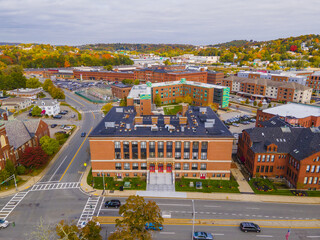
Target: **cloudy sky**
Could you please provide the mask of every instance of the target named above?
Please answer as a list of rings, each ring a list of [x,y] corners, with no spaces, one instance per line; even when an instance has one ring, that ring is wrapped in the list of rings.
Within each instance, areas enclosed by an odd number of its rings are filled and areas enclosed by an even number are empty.
[[[179,43],[201,45],[219,43],[238,39],[268,40],[283,37],[295,36],[312,33],[319,34],[320,30],[320,5],[319,0],[156,0],[27,0],[0,0],[0,42],[19,42],[28,43],[32,42],[41,43],[76,45],[91,43]]]

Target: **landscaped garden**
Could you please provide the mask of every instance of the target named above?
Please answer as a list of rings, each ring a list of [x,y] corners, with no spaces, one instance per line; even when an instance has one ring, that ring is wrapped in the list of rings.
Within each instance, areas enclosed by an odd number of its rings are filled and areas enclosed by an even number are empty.
[[[200,179],[194,179],[186,178],[182,177],[181,179],[177,179],[175,183],[175,187],[176,191],[191,192],[202,192],[209,193],[213,192],[234,193],[239,193],[238,184],[235,179],[231,176],[231,180],[222,180]]]
[[[164,114],[167,115],[176,115],[178,112],[182,112],[182,105],[170,105],[172,106],[168,105],[170,106],[163,107],[164,111]]]
[[[131,178],[127,177],[120,181],[115,180],[115,178],[111,177],[104,177],[105,187],[106,190],[120,190],[120,187],[124,187],[124,190],[146,190],[146,179],[143,177],[135,177]],[[92,186],[96,189],[100,189],[100,190],[104,189],[103,184],[103,177],[93,177],[92,175],[92,171],[91,169],[88,175],[87,180],[88,185]],[[126,181],[130,183],[130,187],[125,186]]]

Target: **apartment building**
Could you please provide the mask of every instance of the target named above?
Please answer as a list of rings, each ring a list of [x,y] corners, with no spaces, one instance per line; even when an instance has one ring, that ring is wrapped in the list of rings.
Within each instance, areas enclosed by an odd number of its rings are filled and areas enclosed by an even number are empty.
[[[93,70],[95,71],[89,70],[74,70],[73,73],[73,75],[75,79],[84,80],[96,80],[115,81],[119,81],[119,82],[125,79],[134,79],[134,72],[130,71],[124,72],[126,71],[118,72],[114,71],[98,70]]]
[[[312,74],[313,75],[308,76],[306,85],[314,90],[315,92],[320,93],[320,72],[316,72]]]
[[[37,101],[36,101],[35,105],[36,105],[41,108],[44,112],[44,114],[46,114],[50,116],[53,116],[59,114],[60,110],[60,102],[59,102],[55,99],[42,99]]]
[[[297,83],[291,82],[280,82],[266,79],[258,78],[245,78],[233,76],[232,77],[224,78],[222,81],[222,85],[230,88],[230,91],[242,96],[247,97],[254,99],[262,99],[267,98],[276,101],[294,102],[303,103],[309,103],[311,99],[312,93],[312,89]]]
[[[207,83],[210,84],[221,85],[222,83],[222,79],[224,78],[224,74],[223,72],[207,71]]]
[[[271,178],[282,178],[286,179],[288,186],[292,188],[315,190],[320,189],[320,138],[320,132],[319,128],[311,128],[291,127],[286,126],[282,127],[269,127],[246,129],[239,136],[237,157],[238,156],[252,176],[265,176]]]
[[[278,106],[271,108],[261,110],[261,109],[257,110],[256,125],[258,128],[261,124],[261,122],[269,120],[274,117],[277,116],[284,120],[286,122],[294,126],[309,127],[320,127],[320,107],[318,106],[309,105],[297,103],[290,103]]]
[[[24,98],[16,97],[14,98],[5,98],[1,100],[0,99],[1,105],[1,109],[12,111],[12,112],[19,111],[26,108],[30,107],[32,103],[31,99],[27,98]]]
[[[124,85],[126,84],[118,83],[120,84],[115,84],[111,85],[112,93],[113,97],[120,98],[118,99],[123,99],[123,98],[128,96],[132,87],[131,85]]]
[[[144,115],[138,116],[133,106],[128,107],[113,107],[104,118],[91,133],[89,136],[92,170],[93,176],[99,176],[103,175],[121,178],[128,176],[132,177],[137,176],[146,176],[149,172],[166,173],[173,173],[175,177],[209,178],[226,179],[230,179],[230,171],[233,137],[229,131],[214,112],[208,107],[186,107],[180,116],[164,116]]]
[[[23,89],[24,88],[18,89],[16,89],[7,91],[7,94],[16,96],[17,97],[25,98],[36,99],[38,94],[43,91],[42,90],[41,86],[40,88],[32,89],[27,88]]]

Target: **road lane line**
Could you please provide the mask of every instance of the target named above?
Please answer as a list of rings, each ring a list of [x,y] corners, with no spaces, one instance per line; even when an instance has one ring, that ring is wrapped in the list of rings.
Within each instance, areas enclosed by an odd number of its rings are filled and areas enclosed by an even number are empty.
[[[222,236],[226,234],[220,233],[210,233],[214,236]]]
[[[320,238],[320,236],[307,236],[307,238]]]
[[[208,205],[204,205],[204,207],[214,207],[217,208],[222,206],[220,206]]]
[[[269,238],[273,238],[273,236],[271,235],[256,235],[256,237],[262,237]]]
[[[93,116],[94,120],[95,118],[95,116],[93,112],[91,112]]]
[[[160,232],[160,234],[171,234],[172,235],[176,233],[174,232]]]
[[[51,181],[53,177],[61,166],[64,162],[66,160],[67,156],[66,156],[62,162],[60,164],[51,177],[48,182],[52,182]]]
[[[255,210],[259,210],[261,208],[252,208],[248,207],[245,209]]]
[[[72,159],[64,172],[59,181],[61,181],[63,178],[65,174],[74,160],[78,153],[82,147],[84,143],[88,137],[93,128],[92,126],[85,138],[80,146]]]
[[[190,206],[192,205],[184,204],[156,204],[159,206]]]
[[[98,217],[101,210],[102,206],[104,202],[105,197],[104,196],[101,202],[100,207],[98,211],[97,216]]]
[[[66,94],[66,96],[75,101],[81,105],[85,107],[86,106],[75,99]]]

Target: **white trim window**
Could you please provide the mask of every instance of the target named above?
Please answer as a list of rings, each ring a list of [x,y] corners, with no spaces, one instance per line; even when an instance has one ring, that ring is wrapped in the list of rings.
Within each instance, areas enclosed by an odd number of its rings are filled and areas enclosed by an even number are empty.
[[[304,180],[304,184],[307,184],[308,181],[308,177],[305,177]]]

